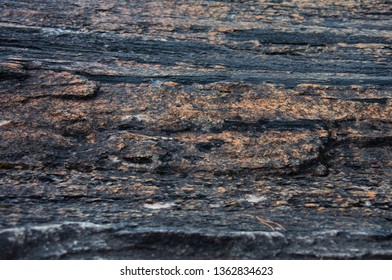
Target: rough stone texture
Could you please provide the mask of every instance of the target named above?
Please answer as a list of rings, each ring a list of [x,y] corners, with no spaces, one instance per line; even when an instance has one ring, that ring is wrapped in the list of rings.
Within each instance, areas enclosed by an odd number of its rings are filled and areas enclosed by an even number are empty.
[[[267,1],[150,1],[36,0],[32,1],[2,0],[0,6],[0,259],[121,259],[125,258],[166,259],[392,259],[392,253],[392,17],[392,2],[383,0],[345,1],[275,0]]]

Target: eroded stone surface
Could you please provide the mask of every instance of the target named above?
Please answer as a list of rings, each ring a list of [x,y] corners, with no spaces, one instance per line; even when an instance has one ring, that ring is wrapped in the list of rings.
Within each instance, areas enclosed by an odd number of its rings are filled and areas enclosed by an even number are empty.
[[[37,259],[141,258],[258,259],[264,258],[285,259],[390,259],[392,255],[391,239],[392,109],[390,5],[385,1],[210,1],[88,1],[36,1],[4,1],[0,6],[0,233],[0,258]]]

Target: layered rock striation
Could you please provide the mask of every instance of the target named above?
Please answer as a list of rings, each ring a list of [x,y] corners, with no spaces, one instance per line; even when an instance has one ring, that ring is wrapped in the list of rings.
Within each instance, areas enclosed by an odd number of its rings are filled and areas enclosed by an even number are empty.
[[[392,34],[390,1],[121,1],[56,1],[38,0],[26,2],[3,0],[0,7],[0,259],[166,259],[390,259],[392,255],[392,174]]]

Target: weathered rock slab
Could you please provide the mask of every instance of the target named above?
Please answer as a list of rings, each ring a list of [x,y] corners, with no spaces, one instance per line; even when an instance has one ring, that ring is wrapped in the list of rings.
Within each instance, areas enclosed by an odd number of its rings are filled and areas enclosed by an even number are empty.
[[[366,1],[113,1],[13,1],[3,0],[0,8],[0,259],[326,259],[392,259],[392,254],[392,58],[391,2],[382,0]]]

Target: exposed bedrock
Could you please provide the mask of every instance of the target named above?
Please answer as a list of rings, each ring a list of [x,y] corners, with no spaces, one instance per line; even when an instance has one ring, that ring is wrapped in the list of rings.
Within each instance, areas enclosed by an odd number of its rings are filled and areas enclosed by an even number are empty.
[[[3,1],[0,7],[0,258],[5,259],[289,259],[392,259],[392,185],[392,38],[391,4],[387,1],[101,1]]]

